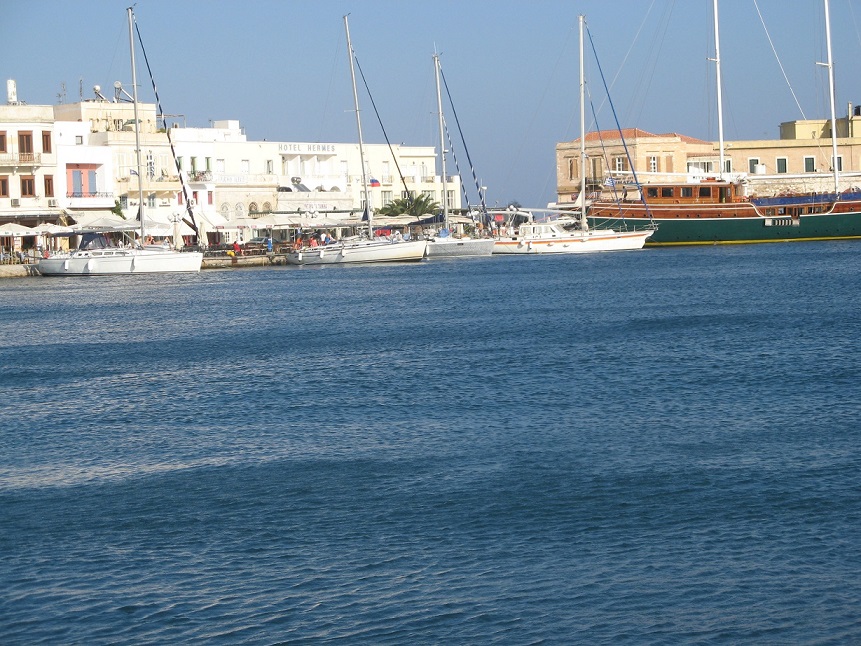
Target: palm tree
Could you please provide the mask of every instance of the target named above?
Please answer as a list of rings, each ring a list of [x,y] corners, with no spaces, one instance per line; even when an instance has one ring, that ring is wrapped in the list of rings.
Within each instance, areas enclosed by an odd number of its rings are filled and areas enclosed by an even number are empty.
[[[428,195],[422,194],[411,200],[404,198],[397,199],[383,207],[379,210],[379,214],[383,216],[392,217],[404,214],[419,217],[431,213],[436,213],[440,211],[441,207],[439,203],[435,201]]]
[[[121,204],[119,200],[115,200],[115,206],[111,209],[111,213],[113,213],[123,219],[127,219],[123,211]]]

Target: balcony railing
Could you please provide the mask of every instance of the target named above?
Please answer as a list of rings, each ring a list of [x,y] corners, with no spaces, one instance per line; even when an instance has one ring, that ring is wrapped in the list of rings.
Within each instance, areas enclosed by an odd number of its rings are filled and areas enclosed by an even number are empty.
[[[115,194],[107,192],[67,192],[66,197],[69,198],[113,198]]]
[[[42,153],[0,153],[0,165],[41,165],[41,159]]]

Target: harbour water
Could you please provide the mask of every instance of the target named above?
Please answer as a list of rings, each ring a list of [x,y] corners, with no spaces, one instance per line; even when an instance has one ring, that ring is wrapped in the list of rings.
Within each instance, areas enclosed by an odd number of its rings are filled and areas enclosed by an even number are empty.
[[[787,245],[662,249],[609,255],[493,258],[402,265],[209,271],[196,275],[66,279],[27,278],[0,282],[0,638],[2,644],[339,643],[592,643],[845,644],[861,642],[861,360],[857,351],[861,302],[858,243],[796,243]]]

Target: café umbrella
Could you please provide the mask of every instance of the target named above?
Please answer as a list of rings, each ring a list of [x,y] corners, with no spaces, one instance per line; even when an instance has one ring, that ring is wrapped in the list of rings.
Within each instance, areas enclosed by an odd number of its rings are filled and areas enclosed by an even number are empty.
[[[0,225],[0,237],[20,237],[37,235],[39,233],[31,228],[15,223],[9,223]]]

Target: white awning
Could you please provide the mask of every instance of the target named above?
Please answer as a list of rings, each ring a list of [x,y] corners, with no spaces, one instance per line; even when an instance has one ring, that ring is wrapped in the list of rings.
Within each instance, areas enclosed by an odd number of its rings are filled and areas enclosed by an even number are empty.
[[[15,223],[9,223],[7,224],[0,225],[0,236],[5,237],[19,237],[39,235],[39,232],[31,228]]]

